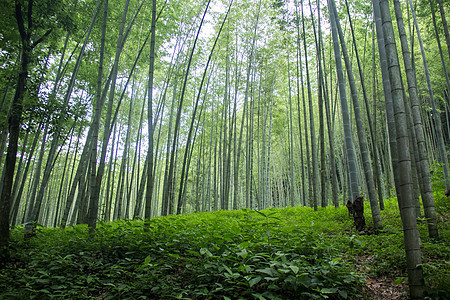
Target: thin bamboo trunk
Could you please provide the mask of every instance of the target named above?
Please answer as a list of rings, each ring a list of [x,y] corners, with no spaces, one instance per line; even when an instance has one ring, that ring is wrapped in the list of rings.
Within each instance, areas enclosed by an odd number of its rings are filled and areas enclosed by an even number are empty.
[[[194,143],[191,144],[191,139],[193,131],[194,123],[200,99],[202,89],[206,76],[207,72],[213,53],[221,32],[225,23],[233,1],[231,1],[230,5],[220,28],[208,58],[203,74],[192,115],[188,134],[186,147],[181,175],[179,195],[178,202],[177,210],[177,214],[181,214],[181,209],[183,202],[182,198],[184,185],[187,180],[187,173],[185,177],[186,169],[189,169],[189,163],[186,162],[188,154],[191,146],[193,149]],[[227,204],[222,206],[222,209],[228,209],[228,201],[228,197],[224,197],[222,201],[226,202]],[[228,188],[224,188],[224,193],[228,195]],[[206,7],[205,14],[208,8],[208,6]],[[201,110],[204,108],[202,103]],[[202,26],[200,24],[199,32]],[[224,182],[227,177],[224,177]],[[229,165],[227,167],[229,170]],[[229,163],[229,156],[228,161]],[[227,101],[224,102],[227,103]]]
[[[420,107],[416,84],[416,76],[412,66],[406,33],[404,26],[401,8],[398,0],[394,0],[394,6],[400,38],[403,55],[403,59],[405,67],[408,86],[408,91],[411,103],[411,110],[417,144],[417,148],[418,158],[417,162],[418,166],[419,178],[421,185],[422,199],[427,220],[430,237],[437,238],[438,236],[436,218],[436,214],[434,206],[434,202],[429,165],[426,151],[424,134],[420,112]]]
[[[297,33],[296,40],[297,43],[296,48],[297,50],[296,59],[297,97],[298,124],[299,131],[300,151],[300,157],[301,179],[302,191],[301,204],[306,207],[309,197],[307,197],[305,185],[306,180],[305,169],[303,146],[302,129],[301,114],[300,97],[300,86],[301,84],[302,96],[302,103],[304,103],[304,95],[303,72],[301,58],[300,35],[300,30],[299,21],[296,21],[296,29]],[[295,0],[296,10],[296,16],[297,20],[299,20],[298,9],[298,4]],[[306,145],[307,157],[309,157],[308,142],[306,138]],[[306,117],[304,124],[306,128],[307,126]],[[304,105],[302,110],[305,111]],[[307,129],[305,129],[305,133],[307,133]]]
[[[334,19],[337,27],[339,37],[350,86],[352,98],[359,143],[360,155],[361,155],[364,172],[365,181],[367,185],[368,193],[371,209],[373,222],[376,229],[382,228],[381,216],[377,199],[377,190],[376,192],[368,149],[367,142],[359,105],[358,93],[355,82],[344,38],[341,28],[339,20],[337,16],[337,12],[334,1],[335,0],[330,1],[332,6]],[[350,22],[350,28],[353,33],[353,27]],[[356,54],[357,60],[359,61],[358,53]],[[363,84],[363,76],[361,76],[361,81]],[[355,52],[357,53],[357,49],[355,46]],[[359,227],[363,226],[362,222]]]
[[[144,224],[144,231],[148,231],[149,227],[148,221],[151,216],[153,196],[154,180],[154,174],[153,169],[154,165],[153,148],[154,123],[153,116],[153,97],[154,75],[155,50],[156,36],[156,0],[152,0],[152,11],[151,32],[150,55],[148,78],[148,98],[147,107],[148,117],[149,147],[148,152],[146,192],[145,200],[144,219],[148,220]]]
[[[289,200],[290,206],[295,207],[295,186],[294,163],[294,155],[293,150],[294,152],[293,137],[293,130],[292,97],[290,73],[290,64],[289,49],[287,54],[288,72],[288,79],[289,95],[288,99],[289,111],[289,176]]]
[[[319,65],[322,64],[322,75],[320,80],[322,80],[323,94],[323,98],[324,102],[329,144],[329,155],[330,171],[332,198],[332,202],[335,207],[339,207],[338,194],[338,185],[335,154],[334,131],[332,124],[330,108],[328,88],[326,72],[327,72],[326,68],[325,55],[324,50],[322,32],[321,27],[320,0],[317,1],[318,13],[318,30],[319,34],[318,38],[319,50],[321,54],[322,61],[319,60]],[[330,72],[331,77],[332,72]],[[330,54],[331,57],[331,51]]]
[[[317,197],[321,200],[320,206],[326,207],[328,203],[327,201],[325,181],[326,170],[325,161],[325,143],[324,141],[325,137],[324,130],[323,101],[323,91],[324,93],[323,84],[323,73],[321,61],[321,51],[319,41],[317,35],[314,17],[314,13],[312,8],[311,1],[309,0],[309,3],[314,36],[317,56],[318,70],[318,95],[319,117],[319,137],[320,159],[320,168],[319,172],[320,184],[320,192]],[[314,209],[317,210],[318,204],[316,200],[314,204]],[[319,32],[320,30],[320,11],[318,8],[319,22]]]
[[[429,1],[432,15],[433,25],[435,33],[437,45],[438,45],[439,53],[443,70],[447,85],[447,95],[450,95],[450,82],[449,76],[447,70],[445,59],[443,53],[439,35],[438,28],[436,22],[435,11],[433,3],[435,1]],[[450,96],[449,96],[446,102],[450,104]],[[447,24],[443,24],[444,30],[446,25]],[[446,98],[445,95],[445,90],[444,93],[444,99]],[[447,30],[446,34],[448,34],[448,27]],[[450,50],[449,48],[449,52],[450,54]]]
[[[210,1],[209,0],[207,4],[204,12],[198,29],[196,35],[190,54],[187,67],[185,72],[185,76],[182,89],[175,122],[174,134],[173,139],[172,146],[172,150],[170,159],[169,172],[168,176],[167,185],[169,189],[168,197],[169,203],[169,209],[170,213],[172,212],[170,209],[170,203],[174,198],[172,186],[175,184],[175,178],[174,174],[175,164],[175,150],[178,139],[178,134],[180,126],[181,120],[181,116],[184,99],[189,73],[193,55],[204,20],[209,7]]]
[[[91,233],[95,230],[98,211],[99,201],[98,197],[95,197],[96,181],[96,176],[97,144],[99,128],[99,125],[102,107],[102,93],[101,93],[103,74],[103,65],[105,48],[106,30],[107,20],[108,4],[108,0],[105,0],[104,5],[102,29],[100,52],[99,64],[97,80],[96,101],[95,110],[95,114],[91,125],[93,132],[92,136],[91,149],[90,163],[91,169],[91,175],[90,181],[92,194],[91,195],[89,210],[88,223]]]
[[[313,167],[309,170],[310,178],[310,195],[312,192],[312,203],[309,204],[315,208],[313,209],[317,210],[318,199],[319,195],[317,179],[317,162],[316,137],[314,121],[313,101],[312,98],[311,84],[309,68],[307,46],[306,38],[306,34],[305,19],[303,9],[303,2],[301,9],[302,14],[302,18],[303,40],[306,72],[306,79],[308,96],[309,112],[309,119],[310,123],[309,126],[310,130],[311,146],[311,157],[312,161],[310,165],[308,158],[308,164]]]
[[[350,180],[349,187],[352,201],[359,196],[359,189],[356,164],[356,159],[351,130],[351,126],[348,108],[345,84],[342,65],[336,22],[331,2],[333,0],[328,0],[328,8],[330,15],[333,40],[333,47],[335,55],[336,67],[341,105],[341,109],[344,133],[344,142],[346,161],[347,161],[348,175]]]
[[[427,84],[429,99],[432,109],[432,114],[434,122],[434,126],[436,131],[436,138],[439,152],[440,156],[440,161],[443,166],[443,171],[446,188],[450,191],[450,182],[448,162],[441,126],[441,121],[437,109],[433,91],[431,84],[430,75],[429,76],[428,66],[425,54],[424,48],[419,29],[415,12],[413,8],[412,2],[413,1],[409,0],[409,3],[412,14],[421,52],[423,63],[425,76]]]
[[[396,178],[398,188],[397,192],[400,196],[399,203],[404,234],[404,240],[407,263],[408,275],[408,282],[410,289],[410,295],[412,299],[423,299],[425,288],[423,276],[420,243],[420,236],[417,227],[414,204],[412,202],[412,198],[411,163],[409,147],[408,148],[409,140],[407,129],[407,123],[404,105],[400,70],[394,36],[393,28],[390,14],[389,3],[385,0],[380,0],[379,3],[374,2],[374,6],[379,5],[382,19],[386,53],[389,64],[389,77],[392,89],[391,89],[396,126],[398,151],[398,167],[400,176]]]
[[[448,53],[450,59],[450,36],[449,32],[446,18],[445,14],[444,5],[442,0],[438,0],[438,3],[441,17],[442,21],[443,28],[447,46]]]
[[[70,151],[72,143],[74,131],[72,127],[70,138],[69,141],[66,155],[62,172],[60,179],[60,183],[57,200],[55,210],[56,210],[54,216],[53,227],[57,227],[57,221],[59,217],[59,213],[61,208],[61,203],[62,197],[63,187],[65,180]]]
[[[28,170],[29,170],[33,160],[32,160],[39,138],[42,126],[42,122],[39,126],[34,138],[30,149],[27,158],[27,163],[21,177],[20,185],[14,195],[11,213],[11,225],[17,225],[18,221],[19,208],[25,186],[26,180],[27,182]],[[16,179],[18,184],[20,182]]]

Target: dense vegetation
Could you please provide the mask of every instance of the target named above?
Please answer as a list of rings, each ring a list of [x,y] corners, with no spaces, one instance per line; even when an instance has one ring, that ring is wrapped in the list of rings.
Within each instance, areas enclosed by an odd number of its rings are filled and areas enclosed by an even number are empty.
[[[401,285],[406,274],[411,299],[423,299],[427,289],[438,298],[446,271],[444,246],[448,246],[446,196],[450,195],[448,152],[450,141],[450,35],[448,29],[449,0],[219,0],[0,0],[0,266],[5,297],[98,297],[189,297],[306,297],[370,297],[379,281],[368,282],[364,276],[379,279],[383,269],[394,271]],[[350,223],[342,206],[347,206],[354,223]],[[204,214],[162,218],[170,215]]]
[[[143,221],[119,221],[100,224],[94,237],[90,235],[86,226],[79,225],[64,229],[38,227],[37,237],[24,241],[21,227],[12,232],[13,261],[0,274],[0,299],[90,299],[280,299],[406,299],[405,270],[406,266],[402,232],[396,198],[386,200],[386,209],[382,213],[386,226],[378,233],[369,230],[360,235],[354,229],[346,208],[321,208],[315,213],[312,208],[301,207],[280,209],[274,208],[261,211],[248,210],[211,212],[152,218],[148,232],[142,231]],[[449,260],[450,232],[447,219],[439,222],[442,240],[433,242],[427,236],[424,223],[420,224],[422,239],[425,277],[430,299],[445,299],[450,292],[448,281],[450,275]],[[448,216],[449,211],[448,201],[440,197],[437,205],[439,214]]]

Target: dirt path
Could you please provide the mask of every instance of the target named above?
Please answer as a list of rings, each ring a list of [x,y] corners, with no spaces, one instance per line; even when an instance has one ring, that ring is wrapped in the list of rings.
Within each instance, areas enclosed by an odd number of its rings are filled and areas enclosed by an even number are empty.
[[[408,299],[408,288],[406,283],[396,283],[394,278],[387,276],[379,276],[375,277],[370,274],[370,266],[374,263],[373,259],[371,255],[363,255],[365,256],[360,256],[353,259],[353,262],[355,266],[355,271],[363,275],[366,279],[366,285],[364,289],[364,294],[368,299],[379,300],[399,300]]]

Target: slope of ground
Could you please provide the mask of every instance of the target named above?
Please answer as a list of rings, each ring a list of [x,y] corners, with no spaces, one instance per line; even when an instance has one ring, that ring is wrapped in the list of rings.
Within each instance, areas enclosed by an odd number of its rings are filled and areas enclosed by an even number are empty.
[[[12,259],[7,268],[0,271],[0,299],[48,299],[53,298],[90,299],[363,299],[407,299],[407,290],[402,231],[397,205],[393,199],[386,202],[386,208],[383,212],[384,230],[376,233],[370,230],[371,218],[366,214],[368,229],[363,232],[356,232],[345,208],[320,208],[316,213],[310,208],[288,208],[282,209],[225,211],[152,218],[148,232],[144,232],[142,220],[101,223],[95,235],[90,237],[86,226],[76,226],[66,229],[39,228],[37,236],[24,241],[21,227],[12,232]],[[449,276],[449,240],[448,219],[441,217],[439,225],[441,236],[440,241],[431,241],[427,237],[425,224],[419,223],[423,244],[424,270],[430,295],[434,299],[443,299],[449,292],[447,284]]]

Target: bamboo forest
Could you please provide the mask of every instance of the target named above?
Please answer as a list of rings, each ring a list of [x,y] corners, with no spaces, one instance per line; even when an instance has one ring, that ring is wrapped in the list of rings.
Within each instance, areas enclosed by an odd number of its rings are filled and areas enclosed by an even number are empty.
[[[450,181],[448,157],[450,149],[450,40],[448,25],[449,0],[0,0],[0,299],[448,299],[450,292]]]

